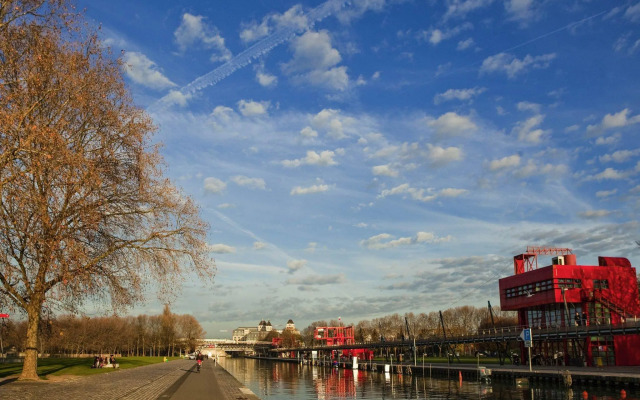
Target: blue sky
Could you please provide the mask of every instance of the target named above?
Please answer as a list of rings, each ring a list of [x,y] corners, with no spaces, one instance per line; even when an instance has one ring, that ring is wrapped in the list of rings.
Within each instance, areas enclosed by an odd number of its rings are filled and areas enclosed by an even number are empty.
[[[635,267],[640,263],[638,212],[640,208],[640,1],[553,0],[303,0],[166,1],[82,0],[78,4],[116,55],[124,51],[124,74],[137,104],[148,110],[159,128],[154,140],[162,142],[167,176],[200,204],[203,217],[212,225],[208,240],[219,269],[213,287],[187,277],[181,295],[172,305],[173,312],[194,314],[211,337],[229,337],[232,329],[269,319],[277,328],[291,318],[300,329],[315,320],[339,318],[350,323],[394,313],[437,311],[464,305],[499,305],[498,279],[513,273],[512,258],[531,244],[573,248],[579,264],[596,265],[598,255],[629,257]],[[149,304],[134,312],[161,312],[151,293]]]

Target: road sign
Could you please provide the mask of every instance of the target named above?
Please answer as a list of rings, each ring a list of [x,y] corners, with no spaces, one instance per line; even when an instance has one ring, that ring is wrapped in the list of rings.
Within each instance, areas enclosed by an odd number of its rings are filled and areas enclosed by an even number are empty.
[[[0,313],[0,318],[9,318],[9,314]]]
[[[528,329],[524,329],[521,334],[520,337],[524,342],[525,343],[525,347],[532,347],[532,339],[531,330],[530,328]]]

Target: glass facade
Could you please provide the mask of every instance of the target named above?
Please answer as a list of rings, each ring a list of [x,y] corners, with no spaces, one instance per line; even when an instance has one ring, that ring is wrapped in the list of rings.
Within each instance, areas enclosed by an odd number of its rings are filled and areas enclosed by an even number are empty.
[[[582,308],[580,304],[574,304],[568,303],[566,308],[570,311],[567,315],[564,304],[556,303],[557,304],[552,304],[535,307],[527,308],[527,319],[526,324],[532,328],[551,328],[571,326],[576,324],[575,316],[577,312],[581,319],[582,312]]]
[[[537,293],[548,291],[554,289],[567,289],[582,288],[582,283],[580,279],[561,278],[556,279],[551,279],[532,283],[506,289],[505,294],[507,298],[512,298],[522,296],[530,296]]]

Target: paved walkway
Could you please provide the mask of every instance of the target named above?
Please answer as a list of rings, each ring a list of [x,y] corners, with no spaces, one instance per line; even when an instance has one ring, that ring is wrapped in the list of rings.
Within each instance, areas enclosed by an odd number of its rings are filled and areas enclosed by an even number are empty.
[[[260,400],[255,395],[221,367],[210,360],[205,361],[200,373],[195,373],[195,362],[191,360],[177,360],[168,362],[85,377],[70,377],[66,379],[29,382],[6,379],[0,382],[0,399],[25,400],[84,400],[88,399],[105,400],[125,399],[129,400],[184,399],[196,400],[201,399],[232,400],[244,399],[251,400]]]

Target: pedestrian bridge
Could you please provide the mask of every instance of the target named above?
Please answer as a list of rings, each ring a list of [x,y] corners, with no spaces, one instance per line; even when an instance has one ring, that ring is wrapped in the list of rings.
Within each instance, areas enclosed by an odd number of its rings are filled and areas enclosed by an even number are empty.
[[[239,341],[220,339],[203,339],[200,346],[196,350],[201,352],[210,356],[225,356],[229,353],[253,353],[257,347],[270,348],[272,343],[267,341]]]

